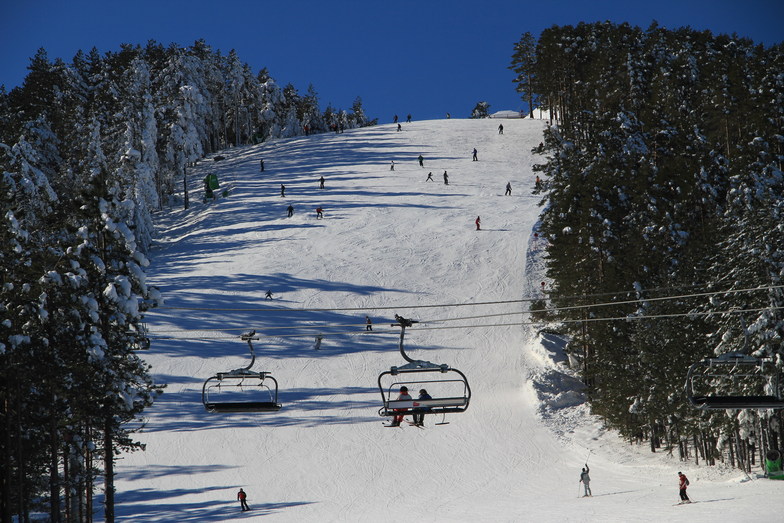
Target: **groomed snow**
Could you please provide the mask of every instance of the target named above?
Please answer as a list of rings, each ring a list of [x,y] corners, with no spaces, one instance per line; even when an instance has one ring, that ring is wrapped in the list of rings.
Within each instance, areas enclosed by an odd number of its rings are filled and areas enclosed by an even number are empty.
[[[531,148],[541,142],[542,120],[505,120],[503,136],[497,133],[497,120],[450,120],[404,123],[401,133],[392,125],[280,141],[228,151],[223,162],[206,161],[189,171],[192,208],[163,215],[148,277],[162,292],[168,306],[147,314],[148,328],[158,338],[144,355],[158,381],[168,384],[138,438],[147,445],[146,451],[123,456],[118,465],[117,520],[130,522],[255,520],[304,522],[479,521],[648,521],[778,521],[784,508],[779,483],[720,468],[705,468],[622,442],[590,416],[563,361],[560,340],[526,323],[526,315],[476,317],[522,311],[523,303],[431,308],[413,306],[518,300],[538,296],[543,279],[542,245],[533,236],[540,208],[534,195]],[[396,313],[423,322],[407,330],[406,344],[412,357],[451,365],[467,374],[474,394],[468,411],[448,417],[449,425],[435,426],[433,417],[426,417],[426,427],[382,428],[378,374],[404,362],[397,349],[399,329],[390,326]],[[255,370],[269,370],[280,383],[281,412],[269,414],[209,414],[201,404],[201,383],[213,374],[247,365],[247,345],[234,337],[249,328],[261,333]],[[214,171],[230,194],[209,205],[201,203],[201,178]],[[691,478],[690,496],[700,503],[677,507],[677,471],[682,470]],[[580,498],[579,471],[586,459],[591,468],[593,498]],[[250,512],[241,512],[235,495],[241,486],[248,494]],[[316,311],[304,309],[368,308],[392,307],[366,311]],[[364,332],[365,314],[374,319],[373,333]],[[315,333],[325,332],[320,351],[314,350]],[[512,183],[513,196],[503,196],[506,183]],[[314,209],[324,208],[324,220],[316,220]],[[472,148],[478,148],[479,162],[470,161]],[[287,204],[294,205],[294,217],[286,218]],[[482,231],[475,231],[475,217],[481,216]],[[267,170],[258,172],[262,156]],[[317,188],[323,174],[326,189]],[[415,159],[424,155],[424,169]]]

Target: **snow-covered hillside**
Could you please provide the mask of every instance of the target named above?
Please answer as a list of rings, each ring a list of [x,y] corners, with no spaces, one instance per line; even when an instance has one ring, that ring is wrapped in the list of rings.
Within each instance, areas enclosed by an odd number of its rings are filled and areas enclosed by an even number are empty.
[[[543,279],[542,240],[534,238],[539,198],[531,195],[534,181],[532,148],[541,141],[542,120],[504,120],[504,134],[497,133],[498,120],[448,120],[382,126],[286,140],[229,151],[225,160],[204,162],[189,172],[191,192],[201,194],[201,180],[209,172],[217,173],[227,196],[205,205],[197,197],[188,211],[176,210],[162,217],[149,278],[165,296],[166,306],[147,314],[148,326],[155,339],[146,357],[157,380],[169,386],[151,410],[140,439],[148,449],[125,457],[118,463],[118,520],[133,522],[259,520],[308,522],[467,521],[772,521],[781,516],[783,484],[741,477],[737,472],[700,468],[621,442],[590,417],[563,362],[558,341],[529,324],[521,300],[538,296]],[[399,328],[392,327],[395,313],[422,322],[405,331],[410,356],[455,367],[467,375],[473,393],[468,411],[446,417],[450,424],[436,426],[434,416],[425,417],[425,427],[383,428],[377,376],[404,361],[398,351]],[[237,336],[250,328],[258,332],[256,370],[270,371],[280,384],[280,412],[261,414],[210,414],[201,405],[202,382],[216,373],[242,367],[249,362],[247,346]],[[687,472],[696,504],[677,506],[677,471]],[[579,498],[579,471],[586,459],[591,468],[593,498]],[[247,493],[251,511],[241,512],[235,495],[241,486]],[[365,331],[365,315],[373,319],[373,332]],[[324,335],[319,351],[313,346],[317,334]],[[512,196],[504,195],[506,183],[512,184]],[[314,216],[319,205],[325,218]]]

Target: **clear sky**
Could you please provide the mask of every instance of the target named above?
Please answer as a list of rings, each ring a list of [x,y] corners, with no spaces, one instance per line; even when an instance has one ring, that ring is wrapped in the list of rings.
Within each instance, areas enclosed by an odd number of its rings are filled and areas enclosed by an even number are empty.
[[[666,28],[684,27],[743,36],[768,46],[784,41],[784,0],[536,0],[396,0],[390,3],[376,0],[128,0],[0,0],[0,82],[9,90],[22,83],[30,58],[43,46],[52,60],[59,57],[69,63],[78,50],[118,51],[120,43],[145,44],[149,40],[188,46],[201,37],[225,54],[234,49],[255,72],[266,66],[281,86],[291,82],[303,95],[311,82],[318,93],[323,108],[329,103],[348,110],[356,96],[361,96],[367,114],[385,124],[394,116],[411,113],[414,119],[439,118],[450,112],[453,117],[467,117],[478,100],[490,102],[490,111],[524,107],[514,88],[512,72],[507,69],[514,44],[526,30],[537,36],[546,27],[600,21],[626,22],[646,29],[653,19]]]

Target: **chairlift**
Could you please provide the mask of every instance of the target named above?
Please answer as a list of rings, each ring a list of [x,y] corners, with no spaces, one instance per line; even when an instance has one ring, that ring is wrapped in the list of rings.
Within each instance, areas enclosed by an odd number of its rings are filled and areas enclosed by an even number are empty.
[[[690,366],[686,379],[685,392],[689,402],[693,407],[703,410],[753,409],[780,409],[784,407],[780,386],[780,373],[770,359],[753,357],[739,352],[730,352],[715,358],[706,358]],[[759,394],[748,394],[748,390],[761,392]],[[743,391],[725,393],[724,390],[731,390]],[[722,393],[712,393],[719,389]]]
[[[253,413],[276,412],[282,407],[278,402],[278,381],[266,371],[259,372],[250,370],[255,362],[255,352],[251,341],[260,339],[255,336],[255,330],[241,335],[241,339],[247,342],[251,353],[251,362],[247,367],[226,372],[220,372],[205,381],[202,391],[202,401],[207,412],[224,413]]]
[[[443,419],[437,425],[449,424],[445,419],[447,414],[464,412],[470,406],[471,390],[466,376],[459,370],[444,364],[436,364],[426,361],[412,359],[405,352],[403,343],[406,328],[418,322],[395,315],[398,324],[392,324],[401,328],[399,347],[400,353],[408,363],[400,366],[394,366],[378,375],[378,384],[382,399],[383,405],[379,410],[379,415],[383,417],[420,414],[425,415],[441,415]],[[413,399],[409,400],[398,400],[392,396],[398,392],[401,386],[407,386],[415,396],[417,388],[426,388],[433,398],[428,400]]]

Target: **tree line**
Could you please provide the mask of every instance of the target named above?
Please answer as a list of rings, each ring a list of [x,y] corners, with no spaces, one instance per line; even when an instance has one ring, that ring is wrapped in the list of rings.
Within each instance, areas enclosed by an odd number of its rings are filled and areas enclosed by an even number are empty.
[[[359,97],[348,112],[329,106],[322,112],[313,86],[303,96],[290,84],[280,88],[265,68],[255,75],[233,50],[225,56],[200,40],[188,48],[151,41],[145,46],[122,45],[116,52],[78,52],[69,64],[61,59],[50,60],[42,48],[32,59],[22,85],[9,91],[0,86],[0,400],[0,520],[29,521],[31,512],[47,512],[51,521],[91,521],[98,508],[92,502],[97,483],[103,482],[105,520],[114,520],[114,462],[118,453],[143,448],[132,436],[141,425],[141,415],[164,387],[155,383],[137,351],[147,347],[143,312],[155,304],[159,293],[145,282],[146,254],[151,244],[154,213],[177,198],[187,165],[223,148],[278,138],[375,124],[365,116]]]
[[[569,349],[579,363],[592,411],[631,441],[647,441],[652,450],[678,451],[681,458],[707,461],[726,460],[747,471],[769,450],[782,448],[782,411],[762,410],[698,411],[689,407],[683,391],[689,365],[733,350],[771,360],[780,373],[784,368],[784,292],[781,287],[784,274],[784,56],[782,43],[766,47],[745,38],[683,28],[672,31],[653,24],[646,29],[608,22],[550,27],[536,39],[527,32],[514,47],[511,65],[516,86],[532,113],[534,105],[550,111],[551,120],[536,151],[543,160],[534,169],[541,177],[542,212],[539,233],[546,241],[547,277],[552,281],[543,299],[531,306],[537,317],[554,322],[570,338]],[[708,385],[718,394],[761,394],[749,384],[716,379]]]

